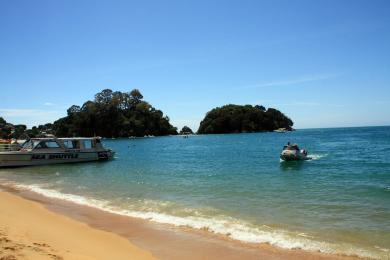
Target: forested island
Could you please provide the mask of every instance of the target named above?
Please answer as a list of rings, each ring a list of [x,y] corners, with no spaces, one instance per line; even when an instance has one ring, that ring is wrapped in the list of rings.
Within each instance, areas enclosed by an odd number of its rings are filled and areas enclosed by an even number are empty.
[[[143,100],[143,96],[139,90],[135,89],[129,92],[113,91],[109,89],[105,89],[95,95],[94,101],[87,101],[81,107],[76,105],[71,106],[67,111],[67,116],[54,122],[53,127],[56,136],[60,137],[71,136],[82,136],[125,137],[134,136],[141,137],[151,135],[155,136],[172,135],[177,135],[177,128],[171,125],[168,117],[164,115],[162,111],[155,108],[150,104]]]
[[[277,109],[271,108],[266,109],[264,106],[254,105],[256,106],[248,105],[236,105],[230,104],[224,106],[215,108],[208,112],[205,117],[201,122],[198,131],[199,134],[211,134],[234,133],[240,133],[259,132],[272,131],[280,128],[284,128],[292,131],[293,121]]]
[[[41,135],[50,134],[60,137],[82,136],[87,137],[95,136],[110,137],[127,137],[134,136],[138,137],[151,136],[178,135],[177,128],[171,125],[167,116],[147,102],[143,100],[143,96],[138,89],[127,92],[113,91],[109,89],[105,89],[95,95],[94,100],[85,102],[82,106],[72,105],[67,111],[67,116],[59,119],[52,123],[36,126],[28,130],[25,124],[13,125],[0,117],[0,139],[23,138],[20,136],[36,137]],[[229,104],[224,106],[215,108],[208,112],[201,122],[197,134],[239,133],[272,131],[281,128],[292,130],[293,121],[278,110],[273,108],[266,109],[264,106],[240,105]],[[179,133],[186,135],[194,133],[188,126],[184,126]]]
[[[155,108],[150,104],[143,100],[143,96],[139,90],[135,89],[129,92],[113,91],[109,89],[105,89],[95,95],[94,100],[85,102],[82,106],[72,105],[67,111],[67,116],[59,119],[52,123],[32,127],[31,129],[27,129],[26,125],[14,125],[6,121],[0,117],[0,139],[22,138],[23,134],[29,137],[35,137],[47,134],[52,134],[58,137],[67,137],[78,136],[89,137],[93,136],[112,137],[127,137],[134,136],[138,137],[151,136],[177,135],[177,128],[170,124],[168,116],[164,116],[163,112]]]
[[[192,130],[192,129],[187,126],[184,126],[180,132],[181,135],[185,135],[194,134]]]

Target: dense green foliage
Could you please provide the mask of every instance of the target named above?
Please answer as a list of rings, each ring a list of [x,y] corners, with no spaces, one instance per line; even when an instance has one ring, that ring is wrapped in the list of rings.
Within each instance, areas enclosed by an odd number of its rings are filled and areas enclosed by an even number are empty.
[[[185,134],[183,135],[189,134],[193,134],[193,132],[191,128],[187,126],[184,126],[180,132],[181,135]]]
[[[143,97],[139,90],[135,89],[130,92],[123,93],[118,91],[114,92],[110,89],[106,89],[96,94],[94,100],[85,102],[81,107],[76,105],[71,106],[67,111],[67,116],[59,119],[52,124],[50,123],[36,127],[27,130],[25,125],[12,125],[0,117],[0,138],[6,139],[13,138],[18,138],[25,134],[32,138],[43,134],[53,134],[59,137],[78,136],[127,137],[132,136],[136,136],[140,137],[149,135],[160,136],[164,135],[177,134],[177,129],[170,124],[168,116],[164,116],[162,111],[156,109],[147,102],[143,100]],[[230,105],[215,108],[208,112],[205,117],[201,122],[198,131],[201,134],[232,133],[253,132],[272,131],[279,128],[292,129],[293,121],[277,109],[271,108],[266,109],[262,106],[240,105]],[[188,126],[184,126],[180,132],[182,134],[192,134],[193,132]]]
[[[26,130],[25,133],[29,137],[38,137],[42,136],[43,137],[47,134],[55,134],[54,130],[53,129],[53,125],[52,123],[48,123],[44,125],[33,126],[31,129]]]
[[[253,132],[272,131],[279,128],[285,128],[291,131],[293,123],[292,120],[276,109],[272,108],[265,109],[265,107],[256,105],[257,106],[245,105],[244,106],[231,104],[215,108],[208,112],[203,120],[201,121],[198,133],[203,134],[232,133]]]
[[[177,129],[170,124],[167,116],[163,117],[163,112],[154,108],[147,102],[142,100],[143,97],[139,90],[135,89],[128,93],[123,93],[118,91],[114,92],[108,88],[95,95],[94,101],[87,101],[81,107],[74,105],[67,110],[68,115],[54,122],[53,127],[56,136],[85,136],[122,137],[151,135],[158,136],[173,134],[177,134]]]
[[[0,118],[0,139],[6,139],[15,138],[21,136],[26,130],[26,125],[18,124],[20,125],[14,125],[5,121],[1,116]]]

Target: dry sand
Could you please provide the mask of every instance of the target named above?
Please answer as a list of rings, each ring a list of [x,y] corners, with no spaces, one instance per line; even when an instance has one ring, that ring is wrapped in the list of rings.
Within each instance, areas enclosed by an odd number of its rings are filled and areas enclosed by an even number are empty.
[[[0,192],[0,260],[25,259],[76,259],[80,260],[87,259],[154,259],[151,253],[140,249],[132,244],[124,238],[115,234],[92,228],[85,224],[61,215],[53,213],[46,209],[41,204],[26,200],[6,192]]]

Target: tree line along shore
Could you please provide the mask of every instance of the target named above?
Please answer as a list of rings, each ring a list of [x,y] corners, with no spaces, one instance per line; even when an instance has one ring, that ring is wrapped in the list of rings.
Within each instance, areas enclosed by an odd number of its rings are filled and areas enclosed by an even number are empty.
[[[47,124],[35,126],[29,129],[24,124],[13,125],[0,117],[0,139],[6,139],[27,137],[36,137],[45,134],[51,134],[60,137],[82,136],[89,137],[93,136],[110,137],[128,137],[159,136],[183,134],[193,134],[192,129],[185,125],[180,131],[170,123],[170,119],[161,110],[157,109],[143,99],[141,92],[137,89],[127,92],[113,91],[109,89],[105,89],[95,95],[94,100],[85,102],[82,106],[72,105],[67,111],[67,116]],[[221,107],[217,107],[209,111],[201,122],[197,134],[243,133],[272,131],[281,128],[292,130],[293,121],[275,108],[266,108],[260,105],[236,105],[230,104]]]

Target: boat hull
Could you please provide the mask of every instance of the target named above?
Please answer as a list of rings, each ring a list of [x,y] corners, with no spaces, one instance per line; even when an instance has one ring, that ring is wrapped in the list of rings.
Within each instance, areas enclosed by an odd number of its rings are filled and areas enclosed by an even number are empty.
[[[304,152],[304,150],[299,151],[295,150],[285,150],[281,152],[280,159],[284,161],[297,161],[308,160],[307,153]]]
[[[55,164],[72,163],[87,162],[103,160],[107,160],[113,157],[114,153],[108,149],[103,151],[83,152],[64,152],[42,153],[32,153],[28,152],[24,153],[19,151],[17,152],[4,152],[0,153],[0,167],[10,167],[31,166],[42,165]]]

